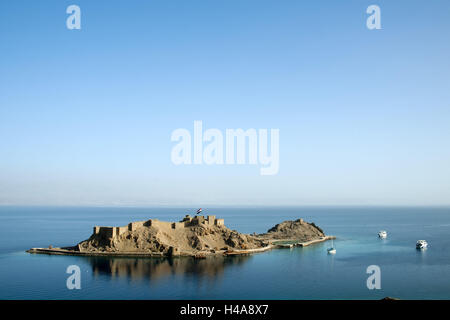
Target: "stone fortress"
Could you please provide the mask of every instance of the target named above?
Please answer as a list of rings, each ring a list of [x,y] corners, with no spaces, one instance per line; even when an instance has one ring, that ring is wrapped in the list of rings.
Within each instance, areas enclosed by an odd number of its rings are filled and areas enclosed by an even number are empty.
[[[180,222],[172,222],[160,221],[156,219],[150,219],[146,221],[142,221],[132,222],[125,226],[120,227],[116,227],[94,226],[93,233],[103,238],[108,239],[113,239],[128,231],[134,231],[144,227],[162,227],[162,226],[171,228],[172,229],[177,229],[186,228],[203,224],[209,225],[224,226],[224,219],[216,219],[216,216],[212,215],[208,215],[207,217],[202,216],[198,216],[192,217],[190,215],[186,215]]]

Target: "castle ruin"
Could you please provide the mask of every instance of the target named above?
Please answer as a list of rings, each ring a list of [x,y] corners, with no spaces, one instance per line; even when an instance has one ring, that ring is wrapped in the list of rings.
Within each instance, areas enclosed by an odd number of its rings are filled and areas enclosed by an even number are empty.
[[[134,231],[140,228],[147,227],[167,227],[173,229],[178,229],[205,224],[207,225],[224,226],[224,219],[216,219],[216,216],[212,215],[208,215],[207,217],[201,216],[197,216],[191,217],[190,215],[186,215],[180,222],[172,222],[160,221],[156,219],[150,219],[146,221],[139,221],[130,223],[126,226],[116,227],[94,226],[93,231],[94,234],[97,234],[104,238],[109,239],[113,239],[128,231]]]

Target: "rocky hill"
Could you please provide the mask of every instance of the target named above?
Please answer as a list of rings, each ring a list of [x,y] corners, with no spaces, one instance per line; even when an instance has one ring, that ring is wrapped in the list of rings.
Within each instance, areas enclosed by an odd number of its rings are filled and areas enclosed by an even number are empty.
[[[306,223],[303,219],[299,219],[294,221],[285,221],[281,223],[276,225],[267,231],[267,233],[258,235],[259,238],[276,239],[289,239],[303,241],[308,241],[322,237],[326,236],[325,235],[322,229],[317,226],[313,223]]]

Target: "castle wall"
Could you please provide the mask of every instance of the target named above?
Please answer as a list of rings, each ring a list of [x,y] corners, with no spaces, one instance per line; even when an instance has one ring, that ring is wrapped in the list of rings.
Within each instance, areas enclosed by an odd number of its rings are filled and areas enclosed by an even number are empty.
[[[124,233],[128,231],[128,226],[125,226],[121,227],[116,227],[115,230],[115,236],[119,236]]]
[[[185,223],[183,222],[175,222],[171,224],[172,229],[180,229],[185,227]]]
[[[151,219],[145,222],[146,227],[147,226],[160,227],[171,227],[173,223],[171,222],[160,221],[156,219]]]
[[[132,222],[128,224],[128,230],[130,231],[134,231],[144,226],[144,221],[140,221],[136,222]]]
[[[184,219],[179,222],[182,223],[183,223],[184,227],[189,227],[187,226],[191,225],[192,217],[191,219],[190,215],[187,215],[183,218]]]
[[[115,227],[111,227],[95,226],[93,229],[93,233],[96,234],[100,235],[102,237],[107,239],[116,237],[124,233],[129,230],[129,226]]]
[[[98,234],[102,237],[107,239],[109,238],[113,238],[114,236],[114,227],[99,227],[98,231],[97,235]]]
[[[213,225],[215,224],[216,216],[212,215],[208,215],[207,217],[207,221],[209,225]]]
[[[208,215],[207,217],[201,216],[196,216],[193,218],[189,218],[191,217],[187,216],[180,222],[183,222],[185,227],[193,226],[198,225],[204,223],[211,225],[224,225],[224,219],[216,219],[216,215]]]
[[[156,219],[152,219],[145,221],[130,222],[127,226],[117,227],[113,227],[93,226],[93,234],[97,234],[106,239],[113,238],[117,237],[124,233],[128,231],[134,231],[140,228],[153,226],[154,227],[163,227],[175,229],[180,229],[186,227],[198,225],[204,223],[211,225],[224,226],[224,219],[216,219],[216,216],[212,215],[208,215],[206,218],[203,216],[196,216],[192,218],[188,215],[181,221],[179,222],[170,222],[160,221]]]
[[[199,224],[205,222],[205,220],[206,220],[204,216],[198,216],[198,218]]]

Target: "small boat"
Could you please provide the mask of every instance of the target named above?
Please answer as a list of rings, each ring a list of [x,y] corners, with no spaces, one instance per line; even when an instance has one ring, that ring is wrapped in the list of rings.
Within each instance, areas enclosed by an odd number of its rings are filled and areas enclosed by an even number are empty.
[[[331,248],[328,248],[327,250],[328,254],[336,254],[336,249],[335,249],[333,240],[332,239],[332,244]]]
[[[424,240],[418,240],[416,244],[416,249],[426,249],[428,247],[428,243]]]
[[[384,239],[388,238],[387,237],[387,232],[383,230],[379,231],[378,234],[379,238]]]

